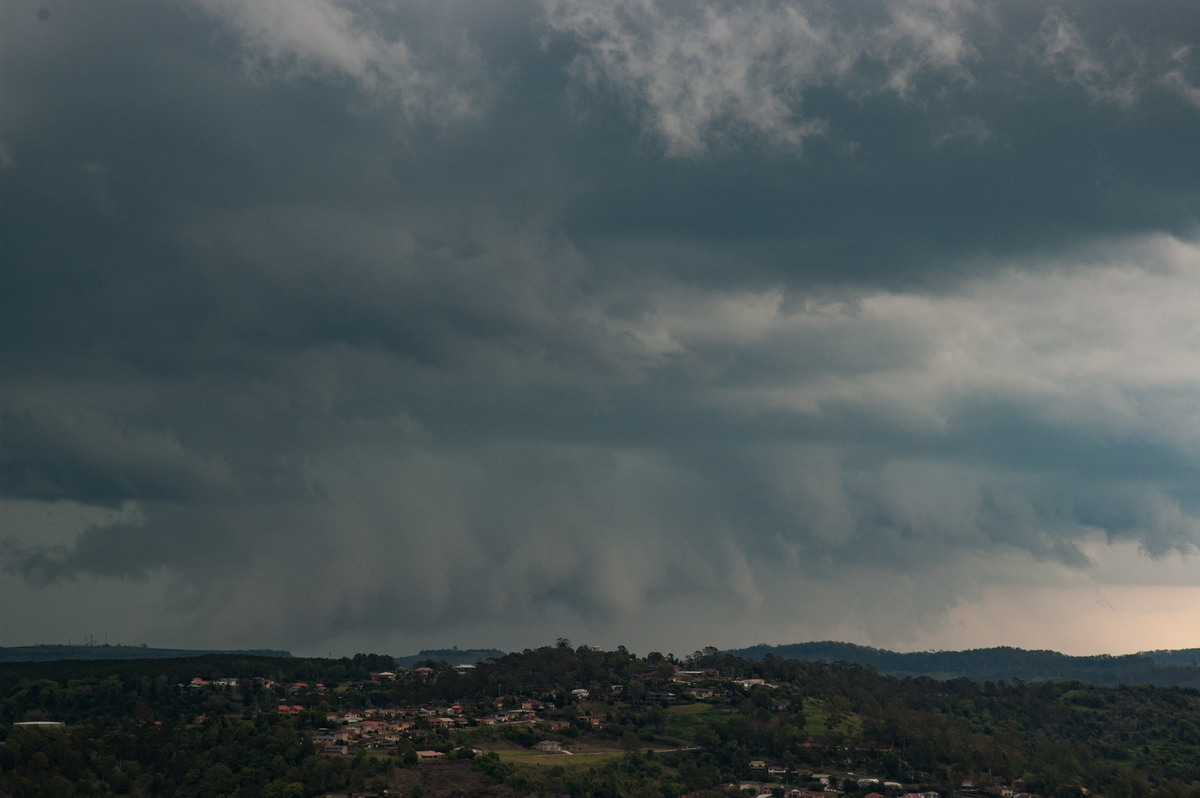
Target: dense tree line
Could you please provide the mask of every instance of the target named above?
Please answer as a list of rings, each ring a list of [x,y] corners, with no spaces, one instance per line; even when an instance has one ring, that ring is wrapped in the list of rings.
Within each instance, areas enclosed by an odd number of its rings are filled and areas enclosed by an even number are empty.
[[[438,660],[424,663],[431,670],[375,682],[368,676],[395,666],[391,657],[365,654],[336,660],[234,656],[110,663],[86,662],[0,665],[0,793],[10,796],[157,795],[275,798],[385,785],[397,777],[396,767],[416,767],[413,745],[342,758],[316,751],[311,735],[335,709],[457,705],[468,718],[481,718],[502,708],[536,706],[545,724],[428,729],[420,745],[445,752],[514,795],[682,795],[750,778],[753,758],[777,763],[792,772],[864,773],[953,797],[967,780],[986,790],[1006,786],[1050,798],[1076,798],[1086,793],[1115,798],[1200,798],[1200,692],[1186,687],[1094,686],[1078,681],[973,680],[883,676],[870,666],[766,656],[752,661],[707,648],[679,661],[668,655],[574,648],[561,644],[502,656],[462,671]],[[528,749],[542,739],[607,746],[626,754],[593,767],[521,767],[492,753],[474,757],[474,750]],[[194,677],[240,679],[236,688],[190,687]],[[15,728],[13,722],[63,720],[63,729]],[[298,715],[280,715],[275,709],[282,700],[304,708]],[[684,684],[672,679],[680,666],[700,673]],[[706,688],[703,703],[687,696],[698,683]],[[849,779],[842,789],[853,798],[858,787]]]
[[[228,720],[219,716],[193,724],[160,724],[113,718],[97,719],[63,728],[23,728],[11,732],[0,748],[0,790],[14,798],[68,798],[72,796],[179,796],[185,798],[234,795],[240,798],[298,798],[361,785],[385,773],[387,763],[376,759],[348,759],[314,756],[311,743],[292,720],[264,714],[253,720]]]

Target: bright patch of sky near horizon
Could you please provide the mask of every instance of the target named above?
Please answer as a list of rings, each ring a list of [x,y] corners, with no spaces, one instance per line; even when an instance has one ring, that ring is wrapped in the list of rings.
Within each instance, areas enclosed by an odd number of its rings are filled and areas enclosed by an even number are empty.
[[[1200,646],[1200,136],[1200,7],[1191,2],[968,0],[717,2],[554,0],[491,5],[417,0],[133,0],[0,3],[0,604],[0,646],[62,641],[87,634],[149,645],[407,653],[433,646],[525,648],[561,638],[646,652],[837,639],[903,650],[1011,645],[1086,654]]]

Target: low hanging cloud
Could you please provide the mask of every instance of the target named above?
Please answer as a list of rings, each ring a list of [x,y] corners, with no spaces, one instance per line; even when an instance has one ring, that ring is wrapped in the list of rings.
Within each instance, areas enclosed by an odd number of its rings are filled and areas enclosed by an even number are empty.
[[[140,518],[92,528],[69,551],[9,550],[9,567],[43,583],[80,574],[144,576],[162,567],[178,575],[182,611],[208,636],[225,630],[249,641],[271,629],[314,645],[345,627],[399,630],[415,636],[446,626],[521,618],[536,628],[559,606],[601,628],[628,628],[652,606],[687,600],[706,612],[771,617],[839,581],[895,571],[913,577],[951,564],[968,570],[997,552],[1086,570],[1094,541],[1135,541],[1151,557],[1193,553],[1200,539],[1197,502],[1186,477],[1200,445],[1191,401],[1200,381],[1193,359],[1200,250],[1169,238],[1129,243],[1103,266],[1062,263],[1042,274],[1013,269],[947,294],[852,294],[836,301],[796,300],[783,291],[711,293],[678,286],[651,296],[654,309],[633,319],[605,318],[603,336],[625,343],[628,379],[622,388],[585,370],[564,372],[535,351],[508,351],[523,380],[508,385],[440,363],[426,369],[400,359],[335,357],[321,440],[281,439],[241,457],[247,467],[283,453],[303,464],[293,488],[269,502],[192,499],[174,510],[168,493],[139,503]],[[894,606],[861,608],[855,619],[806,612],[812,632],[894,626]],[[953,607],[965,586],[949,579],[943,588],[923,587],[925,614]],[[289,574],[305,573],[305,600],[280,602]],[[249,420],[227,415],[227,448]],[[299,405],[289,413],[297,430],[317,422]],[[456,390],[464,393],[441,410],[425,400]],[[413,413],[399,420],[378,413],[401,405]]]

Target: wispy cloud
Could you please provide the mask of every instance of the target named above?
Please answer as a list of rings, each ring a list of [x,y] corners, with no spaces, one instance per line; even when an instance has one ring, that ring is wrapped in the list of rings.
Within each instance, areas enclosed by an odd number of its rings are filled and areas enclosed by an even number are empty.
[[[1051,8],[1046,14],[1038,31],[1037,58],[1061,81],[1081,87],[1093,101],[1109,103],[1128,109],[1136,106],[1148,92],[1165,90],[1196,106],[1199,93],[1190,74],[1190,42],[1176,40],[1140,37],[1126,29],[1095,26],[1085,14],[1071,15],[1058,8]]]
[[[198,5],[228,25],[241,42],[249,65],[259,74],[289,76],[305,75],[328,76],[349,80],[372,99],[399,108],[409,120],[454,121],[479,117],[490,103],[496,78],[485,65],[478,49],[460,29],[430,23],[413,36],[389,23],[389,4],[374,4],[348,0],[194,0]]]
[[[582,49],[573,66],[577,75],[593,85],[611,86],[646,115],[646,126],[663,141],[669,155],[695,156],[726,138],[730,131],[744,128],[774,144],[794,148],[824,129],[823,120],[805,109],[805,92],[837,84],[862,92],[887,91],[909,97],[917,80],[928,71],[966,78],[973,53],[963,31],[972,6],[958,0],[924,0],[891,4],[876,17],[822,3],[677,4],[658,0],[627,0],[601,4],[566,0],[547,1],[547,22],[555,32],[576,38]],[[873,78],[863,75],[864,62],[879,69]]]
[[[1053,70],[1060,80],[1078,84],[1094,99],[1129,107],[1135,104],[1144,85],[1148,54],[1142,50],[1126,35],[1115,36],[1107,42],[1109,52],[1103,55],[1094,48],[1077,24],[1058,9],[1050,9],[1043,21],[1039,33],[1040,59]]]

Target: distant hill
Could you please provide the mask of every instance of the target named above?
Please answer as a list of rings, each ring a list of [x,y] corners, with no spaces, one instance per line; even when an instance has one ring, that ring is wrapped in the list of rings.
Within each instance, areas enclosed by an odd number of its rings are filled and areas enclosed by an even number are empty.
[[[1141,652],[1142,656],[1149,657],[1158,664],[1163,665],[1193,666],[1200,665],[1200,647],[1180,650],[1160,650]]]
[[[141,646],[105,645],[82,646],[68,645],[46,645],[11,647],[0,647],[0,662],[42,662],[66,660],[120,660],[186,658],[217,654],[281,657],[291,657],[290,652],[281,650],[202,650],[155,648]]]
[[[505,656],[506,652],[496,649],[463,649],[454,648],[446,649],[421,650],[418,654],[396,658],[397,667],[411,668],[424,661],[430,660],[444,662],[450,665],[460,665],[475,664],[488,659],[498,659]]]
[[[1000,647],[959,651],[938,651],[903,653],[846,643],[825,641],[775,646],[763,644],[726,652],[747,659],[760,660],[769,655],[783,658],[810,661],[844,662],[872,666],[882,674],[897,676],[926,676],[942,680],[963,677],[983,681],[1021,680],[1026,681],[1067,681],[1076,680],[1098,685],[1139,684],[1200,687],[1200,649],[1148,652],[1126,655],[1071,656],[1052,651]]]

